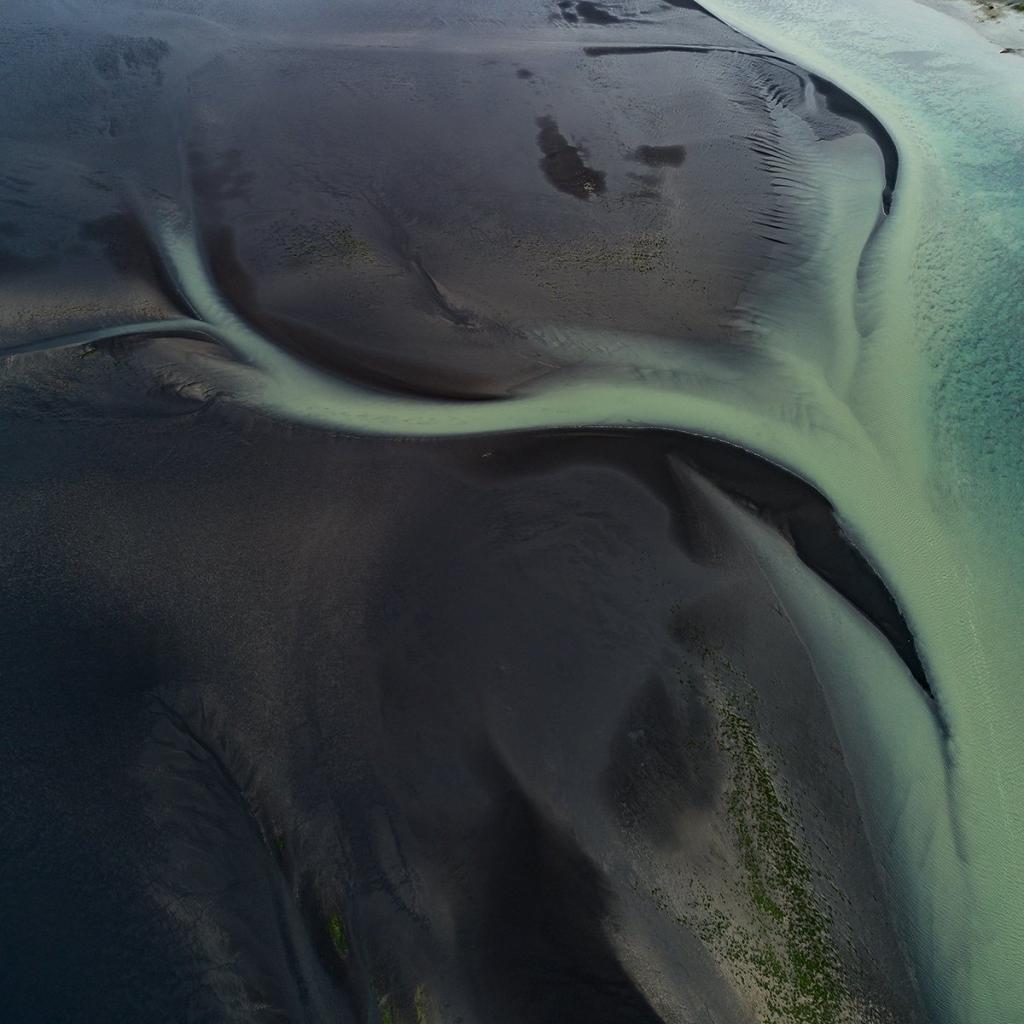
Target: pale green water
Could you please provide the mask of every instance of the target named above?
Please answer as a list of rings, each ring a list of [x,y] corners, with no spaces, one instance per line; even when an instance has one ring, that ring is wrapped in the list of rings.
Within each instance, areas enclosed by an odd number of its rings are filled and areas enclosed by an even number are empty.
[[[878,838],[915,926],[915,951],[942,1020],[996,1023],[1024,1020],[1024,708],[1020,662],[1024,461],[1024,372],[1021,357],[1024,305],[1020,268],[1024,261],[1024,65],[960,23],[912,3],[737,2],[710,5],[763,40],[828,75],[867,104],[887,125],[900,147],[902,183],[884,244],[883,272],[888,282],[878,337],[867,349],[860,386],[850,392],[849,407],[885,450],[885,460],[930,525],[916,538],[900,509],[858,500],[849,487],[829,492],[887,575],[917,633],[953,734],[948,794],[927,737],[928,726],[895,705],[894,690],[868,696],[864,706],[877,712],[864,737],[895,731],[879,748],[905,760],[869,802],[880,811]],[[864,462],[852,488],[871,488]]]
[[[1003,55],[963,25],[909,1],[729,0],[707,6],[743,31],[835,81],[875,111],[899,143],[902,170],[892,215],[868,243],[877,205],[878,155],[861,135],[817,146],[808,171],[820,188],[806,214],[812,258],[798,270],[767,272],[741,306],[756,375],[702,352],[635,366],[605,365],[549,377],[510,401],[459,405],[376,394],[327,379],[271,344],[234,316],[208,277],[186,213],[166,210],[153,226],[168,263],[199,316],[250,365],[247,369],[202,357],[204,379],[277,414],[348,431],[420,436],[595,425],[676,428],[729,440],[795,470],[830,496],[850,532],[889,582],[916,635],[952,737],[945,745],[906,671],[871,629],[785,554],[765,531],[739,517],[825,679],[881,861],[937,1019],[955,1024],[1012,1024],[1024,1018],[1024,703],[1019,654],[1023,600],[1021,557],[1024,377],[1018,352],[1024,320],[1024,200],[1024,62]],[[606,339],[579,331],[572,343],[598,350]]]

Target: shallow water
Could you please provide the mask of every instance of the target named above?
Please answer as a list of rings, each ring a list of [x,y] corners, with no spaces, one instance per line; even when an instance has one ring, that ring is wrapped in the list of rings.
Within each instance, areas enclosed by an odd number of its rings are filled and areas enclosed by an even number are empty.
[[[916,5],[728,1],[708,9],[566,4],[532,8],[327,5],[103,4],[13,5],[7,20],[5,199],[4,345],[16,356],[4,388],[7,414],[32,446],[51,439],[46,414],[73,424],[187,409],[256,416],[298,431],[411,440],[572,429],[680,431],[737,445],[811,483],[832,505],[844,532],[881,577],[909,625],[933,702],[877,631],[820,581],[827,573],[706,484],[691,483],[696,509],[726,530],[777,596],[825,694],[899,938],[907,944],[930,1019],[959,1023],[1015,1021],[1023,1004],[1024,916],[1018,678],[1014,624],[1019,617],[1021,489],[1019,342],[1020,188],[1024,73],[964,26]],[[543,848],[562,849],[558,831],[532,802],[545,788],[544,758],[490,720],[499,704],[485,712],[486,732],[531,781],[510,812]],[[617,859],[603,818],[577,793],[580,842],[595,858]],[[605,481],[577,482],[570,468],[564,480],[574,518],[600,517]],[[476,968],[524,1019],[519,985],[483,955]],[[299,914],[275,896],[282,934],[300,934],[280,956],[306,962]],[[338,1000],[330,982],[305,980],[304,1013],[328,1013]],[[77,371],[74,359],[114,340],[115,370]],[[619,1019],[651,1020],[652,981],[643,999],[623,993]],[[367,910],[380,944],[411,942],[381,911]],[[521,920],[493,893],[483,902],[527,936],[551,925]],[[468,809],[476,783],[516,789],[495,766],[470,773]],[[747,1019],[716,988],[711,1020]],[[634,622],[633,658],[660,644]],[[441,971],[453,1003],[472,1013],[473,1000]],[[90,455],[82,493],[103,499]],[[454,640],[443,632],[428,648],[440,665]],[[577,939],[594,934],[579,892]],[[189,817],[171,798],[160,828]],[[571,632],[574,614],[555,601],[550,612]],[[287,590],[275,599],[286,616],[302,604]],[[600,983],[632,992],[611,965]],[[146,530],[129,497],[119,514]],[[32,472],[20,470],[17,492],[32,494]],[[399,823],[415,809],[383,802]],[[136,457],[172,459],[141,442]],[[112,592],[134,587],[126,565]],[[228,600],[210,621],[238,615]],[[395,612],[408,631],[420,612]],[[136,392],[145,380],[157,408]],[[435,923],[450,910],[421,909]]]

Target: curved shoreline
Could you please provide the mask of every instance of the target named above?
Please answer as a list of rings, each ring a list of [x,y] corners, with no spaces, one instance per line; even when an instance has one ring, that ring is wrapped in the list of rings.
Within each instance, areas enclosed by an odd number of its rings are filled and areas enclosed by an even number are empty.
[[[900,197],[882,228],[872,228],[869,281],[840,281],[855,294],[878,289],[878,327],[850,340],[856,354],[851,391],[838,392],[819,368],[782,345],[771,356],[770,372],[792,389],[790,419],[714,375],[717,367],[700,363],[637,380],[564,371],[527,385],[512,399],[471,403],[374,390],[358,384],[328,379],[251,327],[218,293],[196,225],[181,211],[159,210],[149,226],[175,289],[196,318],[173,321],[184,336],[217,341],[233,350],[240,363],[208,360],[205,369],[243,404],[332,430],[415,437],[437,437],[510,431],[587,428],[675,430],[739,447],[806,480],[828,499],[852,545],[877,567],[919,645],[949,728],[941,762],[900,760],[888,793],[879,779],[865,781],[865,802],[873,807],[876,847],[908,914],[919,968],[940,1019],[985,1024],[1013,1020],[1013,953],[1024,947],[1015,927],[1014,839],[1020,837],[1020,786],[1013,762],[1013,654],[1005,579],[1014,569],[973,560],[981,526],[964,527],[966,505],[936,503],[936,443],[931,439],[931,355],[951,338],[930,333],[962,296],[963,285],[944,296],[940,287],[951,271],[940,265],[952,244],[934,236],[968,223],[923,211],[930,200],[947,213],[949,183],[927,177],[943,170],[925,126],[908,118],[907,100],[866,107],[885,93],[884,77],[870,85],[838,60],[835,80],[851,79],[856,102],[885,133],[900,164]],[[96,331],[26,344],[5,354],[102,341]],[[950,488],[969,486],[973,470],[955,451],[942,468],[957,471]],[[905,816],[897,804],[913,791],[926,820]],[[163,325],[125,325],[115,336],[167,333]],[[881,736],[888,707],[883,703],[865,711]],[[786,46],[786,24],[782,16],[771,35]],[[829,64],[827,47],[811,62]],[[913,735],[923,746],[931,736],[922,730]],[[942,298],[923,318],[921,306]],[[846,741],[860,742],[851,724]]]
[[[1019,851],[1024,832],[1020,778],[1012,753],[1020,744],[1019,658],[1013,616],[1024,598],[1012,524],[1021,520],[1019,418],[1011,410],[1019,384],[1011,370],[998,382],[979,372],[984,351],[998,365],[1012,367],[1013,325],[1024,319],[1024,301],[1003,268],[1015,265],[1004,250],[994,267],[992,245],[1022,248],[1010,225],[1024,223],[1018,177],[1014,182],[1010,125],[1021,120],[1024,81],[1017,66],[969,29],[921,6],[878,9],[884,30],[875,30],[871,9],[843,34],[846,11],[827,3],[781,3],[768,12],[743,0],[727,4],[761,39],[848,84],[892,130],[905,168],[902,198],[884,231],[883,251],[892,273],[888,295],[888,345],[878,352],[853,407],[880,418],[892,464],[906,475],[905,494],[916,493],[930,519],[945,537],[924,575],[889,536],[886,513],[871,521],[843,499],[839,504],[871,538],[926,653],[950,719],[955,756],[946,797],[936,791],[934,802],[960,818],[941,853],[935,836],[914,835],[900,824],[905,853],[893,856],[890,825],[879,829],[879,855],[906,894],[927,893],[911,911],[915,956],[938,1019],[976,1024],[1012,1024],[1024,1002],[1024,983],[1016,966],[1024,956],[1024,872]],[[917,387],[917,399],[908,403],[903,380]],[[919,780],[927,769],[923,763],[913,769]]]

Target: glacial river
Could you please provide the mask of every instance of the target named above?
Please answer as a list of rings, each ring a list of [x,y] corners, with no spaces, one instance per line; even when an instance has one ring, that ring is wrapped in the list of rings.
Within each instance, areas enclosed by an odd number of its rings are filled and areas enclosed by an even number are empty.
[[[370,388],[321,372],[253,326],[221,293],[187,191],[162,190],[127,172],[123,184],[186,316],[130,320],[120,327],[79,325],[62,336],[24,340],[21,350],[69,347],[121,336],[212,340],[235,354],[231,362],[203,347],[156,341],[161,373],[198,398],[216,394],[283,419],[350,433],[412,438],[592,427],[677,430],[730,442],[812,483],[834,505],[844,531],[884,580],[910,625],[935,699],[934,706],[884,639],[809,571],[757,519],[708,492],[755,552],[823,679],[879,865],[934,1019],[945,1024],[1016,1024],[1024,1011],[1024,705],[1021,660],[1024,558],[1024,62],[952,19],[909,0],[707,0],[706,9],[750,39],[858,100],[896,144],[898,171],[867,132],[808,142],[799,168],[771,150],[779,181],[792,182],[806,243],[799,259],[766,262],[738,301],[732,326],[747,340],[743,360],[693,345],[664,352],[653,344],[624,359],[615,335],[584,327],[533,325],[531,343],[540,351],[573,353],[565,365],[522,383],[498,400],[451,401]],[[812,79],[795,73],[810,116],[827,101]],[[780,133],[804,131],[782,104],[775,113]],[[481,37],[461,40],[466,50],[515,46]],[[647,40],[638,29],[636,43],[665,44],[664,31]]]
[[[874,113],[898,145],[899,171],[890,214],[878,215],[879,154],[863,138],[827,144],[813,173],[832,204],[817,211],[822,240],[798,272],[768,271],[748,298],[750,331],[763,358],[756,384],[690,349],[670,366],[639,367],[633,381],[603,375],[599,362],[524,386],[509,400],[458,405],[381,395],[328,380],[264,340],[223,303],[207,273],[186,211],[168,209],[150,214],[165,259],[199,319],[252,366],[240,376],[232,368],[232,392],[278,414],[348,431],[420,436],[591,426],[675,428],[726,440],[784,466],[812,483],[834,503],[844,527],[893,591],[917,639],[940,710],[942,727],[907,685],[904,668],[853,623],[843,626],[816,583],[792,573],[753,522],[746,525],[794,612],[824,678],[832,678],[835,713],[899,912],[909,922],[914,957],[938,1018],[955,1024],[1011,1024],[1019,1019],[1024,1000],[1024,707],[1021,695],[1021,612],[1024,607],[1024,365],[1022,361],[1024,234],[1024,65],[963,24],[912,2],[796,0],[711,0],[708,9],[741,32],[841,86]],[[603,340],[583,334],[574,343],[597,352]],[[857,691],[849,687],[849,659],[856,659]]]

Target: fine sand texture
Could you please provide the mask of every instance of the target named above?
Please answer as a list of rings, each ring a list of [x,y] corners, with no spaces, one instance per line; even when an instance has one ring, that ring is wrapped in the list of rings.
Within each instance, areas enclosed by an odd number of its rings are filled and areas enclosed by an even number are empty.
[[[1023,300],[1006,283],[1024,236],[1013,60],[961,23],[909,0],[864,0],[864,11],[830,1],[399,0],[9,0],[0,16],[0,603],[3,900],[0,999],[11,1021],[339,1021],[402,1024],[1017,1024],[1024,950],[1018,633],[1021,439],[1014,344]]]

